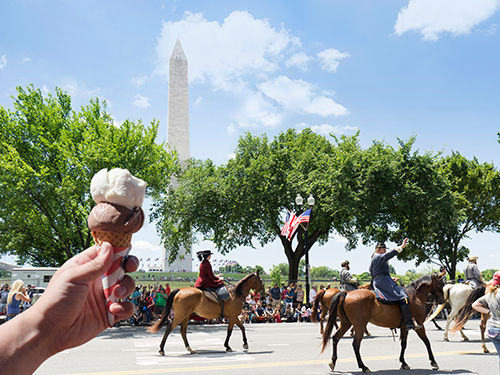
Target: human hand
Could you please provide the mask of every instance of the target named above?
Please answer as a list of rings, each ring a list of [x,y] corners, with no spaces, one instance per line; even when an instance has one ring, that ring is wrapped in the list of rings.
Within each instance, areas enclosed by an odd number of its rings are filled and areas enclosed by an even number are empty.
[[[409,239],[407,238],[405,238],[401,246],[401,248],[405,248],[408,244]]]
[[[105,298],[101,278],[105,271],[109,269],[113,260],[112,246],[104,241],[99,254],[95,245],[67,261],[54,275],[46,291],[33,307],[29,310],[43,317],[43,323],[40,329],[52,339],[51,355],[60,351],[80,345],[90,340],[109,326]],[[115,322],[131,316],[135,310],[132,302],[111,303],[109,310],[115,317]],[[121,282],[114,288],[113,293],[117,298],[125,298],[134,291],[135,281],[129,276],[125,276]],[[132,256],[127,259],[125,266],[127,272],[133,272],[137,270],[139,263],[136,257]]]

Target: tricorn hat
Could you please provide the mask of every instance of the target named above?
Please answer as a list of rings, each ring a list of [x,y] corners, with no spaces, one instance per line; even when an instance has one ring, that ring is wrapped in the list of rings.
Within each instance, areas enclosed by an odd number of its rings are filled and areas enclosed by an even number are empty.
[[[468,260],[471,261],[477,260],[478,258],[478,256],[472,255],[473,256],[469,256]]]
[[[344,267],[350,264],[351,263],[347,260],[345,260],[345,261],[341,263],[341,267]]]
[[[376,244],[376,249],[381,248],[387,248],[385,243],[381,242],[380,242]]]
[[[200,260],[204,259],[210,255],[214,254],[210,251],[212,250],[201,250],[196,253],[199,260],[202,261]]]

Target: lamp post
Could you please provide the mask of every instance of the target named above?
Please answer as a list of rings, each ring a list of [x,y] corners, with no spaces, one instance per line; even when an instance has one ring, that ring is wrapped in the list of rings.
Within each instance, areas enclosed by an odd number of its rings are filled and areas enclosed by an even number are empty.
[[[311,193],[307,200],[307,204],[311,210],[310,218],[305,227],[305,238],[304,243],[306,270],[306,294],[305,298],[306,304],[310,302],[309,300],[310,284],[310,270],[308,246],[308,228],[309,222],[312,218],[312,210],[315,203],[315,199]],[[299,205],[299,210],[303,203],[303,198],[298,193],[295,201],[298,207]]]

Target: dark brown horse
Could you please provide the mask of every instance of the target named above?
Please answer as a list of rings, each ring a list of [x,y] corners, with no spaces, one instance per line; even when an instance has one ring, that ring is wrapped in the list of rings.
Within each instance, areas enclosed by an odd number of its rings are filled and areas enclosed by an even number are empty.
[[[332,300],[335,295],[341,291],[335,288],[331,288],[326,290],[321,290],[316,294],[312,310],[311,319],[314,323],[315,322],[319,321],[320,325],[320,334],[323,334],[324,330],[324,321],[328,313],[329,308]],[[357,288],[370,290],[370,283],[360,286],[357,284]],[[318,316],[318,310],[321,305],[321,314],[322,315]],[[366,329],[365,334],[369,336],[372,335]],[[351,330],[351,335],[353,334],[353,330]]]
[[[490,292],[489,287],[482,285],[472,290],[469,295],[463,307],[458,315],[454,326],[449,330],[453,333],[457,331],[461,332],[465,324],[476,311],[472,308],[472,304],[478,299],[486,294]],[[481,337],[481,341],[483,353],[490,353],[485,344],[485,333],[487,322],[489,318],[489,314],[481,314],[480,327]]]
[[[174,311],[174,319],[168,322],[165,333],[161,342],[159,353],[164,356],[164,346],[170,332],[179,324],[181,324],[180,330],[186,349],[191,353],[197,353],[189,345],[186,334],[190,316],[194,314],[207,319],[217,319],[221,314],[221,309],[218,303],[212,301],[207,298],[200,289],[189,287],[174,290],[169,296],[166,302],[166,306],[161,318],[158,322],[148,329],[149,332],[154,333],[158,332],[169,318],[172,308]],[[248,344],[245,332],[245,328],[238,318],[241,313],[244,300],[252,289],[258,292],[264,292],[264,285],[258,272],[250,274],[229,289],[230,298],[224,301],[224,315],[228,320],[228,327],[226,339],[224,345],[227,352],[233,351],[229,346],[229,340],[235,323],[240,329],[243,336],[243,348],[248,350]]]
[[[402,369],[410,369],[404,358],[404,354],[407,344],[408,332],[402,322],[402,316],[398,305],[390,305],[381,303],[372,291],[358,289],[350,292],[340,292],[333,297],[328,320],[322,342],[322,351],[324,351],[329,342],[336,319],[340,317],[340,327],[333,337],[333,349],[332,360],[329,365],[333,372],[337,359],[337,346],[339,341],[350,327],[354,326],[355,333],[353,343],[353,347],[358,364],[364,373],[371,372],[362,361],[360,353],[360,345],[364,331],[368,322],[379,326],[393,329],[401,328],[401,345],[400,360]],[[410,300],[410,306],[413,316],[419,325],[425,321],[425,304],[429,293],[433,294],[436,299],[441,300],[443,292],[443,282],[437,274],[423,276],[413,282],[405,288]],[[439,368],[433,355],[429,340],[426,335],[425,326],[415,331],[424,343],[427,349],[431,365],[435,369]]]

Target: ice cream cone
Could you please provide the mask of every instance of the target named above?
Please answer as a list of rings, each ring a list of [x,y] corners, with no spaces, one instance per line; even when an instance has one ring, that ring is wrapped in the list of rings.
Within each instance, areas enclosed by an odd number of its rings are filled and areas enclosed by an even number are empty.
[[[116,285],[123,279],[125,270],[124,263],[131,249],[131,242],[132,234],[125,233],[103,232],[91,232],[99,251],[103,242],[109,242],[113,247],[113,264],[105,273],[102,279],[104,295],[105,295],[107,303],[108,317],[109,327],[113,326],[114,322],[114,316],[108,311],[111,304],[119,300],[113,295],[113,291]]]

